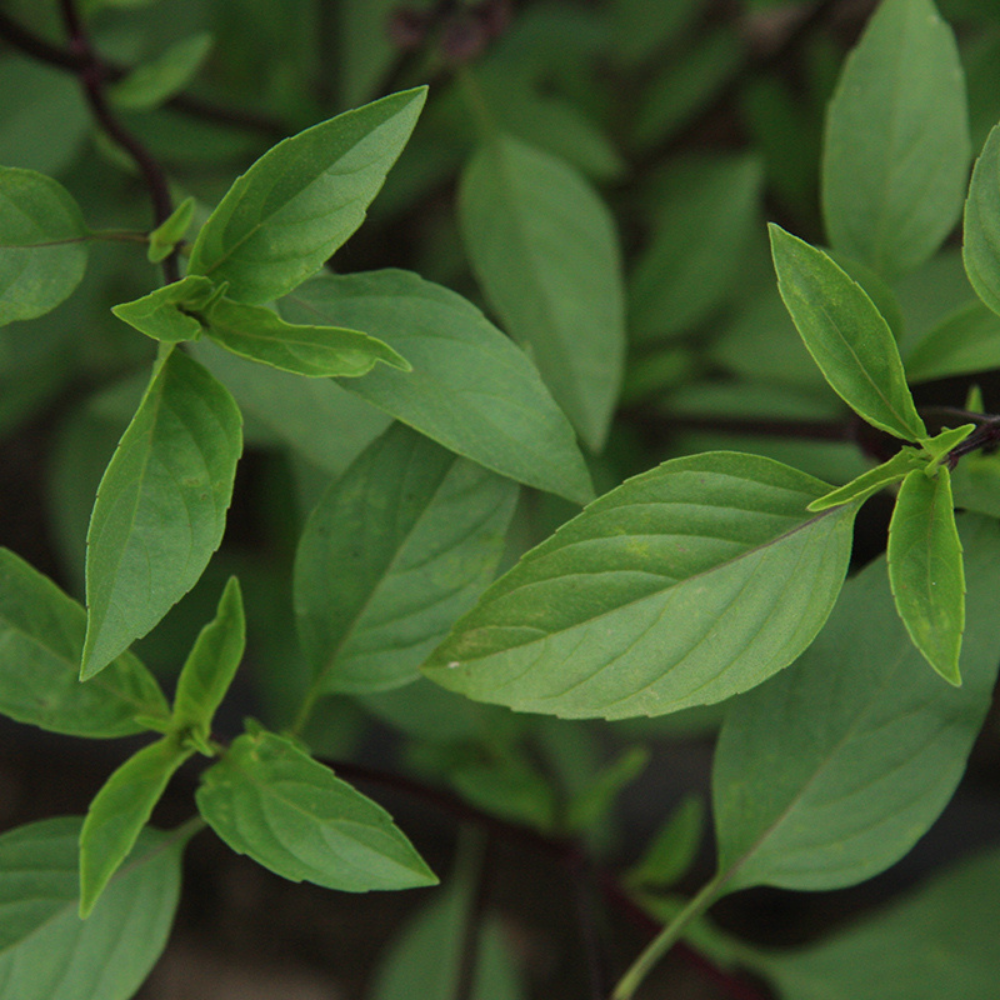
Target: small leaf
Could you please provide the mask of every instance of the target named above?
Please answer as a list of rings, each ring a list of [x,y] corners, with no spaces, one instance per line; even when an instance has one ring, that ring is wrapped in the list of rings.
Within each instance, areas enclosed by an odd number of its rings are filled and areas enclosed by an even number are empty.
[[[246,627],[241,590],[237,579],[234,575],[229,580],[220,600],[215,619],[202,629],[180,673],[174,700],[172,725],[183,740],[192,729],[201,749],[205,749],[214,715],[230,686],[243,656]]]
[[[159,288],[137,300],[113,306],[111,311],[117,317],[148,336],[162,342],[173,343],[199,339],[206,325],[194,313],[203,307],[211,298],[216,289],[212,282],[206,278],[190,275],[178,281]]]
[[[242,444],[240,413],[230,394],[197,363],[175,348],[157,371],[101,482],[88,533],[87,570],[88,626],[80,677],[94,676],[134,641],[148,632],[197,581],[221,540]]]
[[[209,276],[215,283],[229,282],[229,297],[236,301],[259,305],[286,294],[319,269],[362,223],[367,209],[408,139],[425,100],[426,88],[418,88],[389,96],[315,126],[277,144],[236,181],[200,231],[192,251],[188,273]]]
[[[975,430],[977,425],[973,423],[969,423],[954,429],[944,429],[934,437],[920,441],[921,449],[932,459],[923,471],[930,476],[936,474],[936,470],[947,457],[950,451],[967,438]]]
[[[191,223],[195,208],[195,198],[189,197],[181,202],[164,222],[150,232],[147,258],[152,263],[159,263],[172,253],[176,246],[184,237]]]
[[[949,315],[934,326],[921,338],[913,342],[903,354],[908,382],[912,384],[1000,368],[1000,317],[978,300],[974,300]]]
[[[754,456],[720,452],[673,460],[632,479],[596,501],[534,549],[484,594],[476,608],[463,617],[423,669],[433,681],[474,699],[566,717],[620,718],[660,714],[724,699],[756,685],[791,662],[809,645],[833,607],[847,568],[856,505],[810,517],[805,505],[830,491],[828,485],[781,464]]]
[[[371,445],[325,494],[304,529],[296,556],[294,590],[300,638],[315,675],[314,686],[318,691],[364,693],[400,686],[418,678],[418,666],[444,637],[455,619],[468,610],[493,578],[519,489],[514,483],[453,454],[398,423]]]
[[[145,726],[134,720],[139,716],[168,719],[168,705],[156,680],[135,657],[127,653],[115,660],[99,677],[84,685],[79,680],[79,666],[86,628],[85,610],[29,565],[7,549],[0,550],[0,711],[12,718],[54,732],[83,737],[110,738],[140,733]]]
[[[214,38],[208,33],[200,33],[174,43],[156,58],[139,66],[122,79],[108,87],[108,95],[114,104],[121,108],[143,110],[155,108],[183,89],[198,72],[212,48]]]
[[[407,271],[387,270],[362,274],[316,278],[281,303],[282,315],[295,322],[322,321],[366,330],[399,351],[414,367],[405,374],[380,365],[363,378],[341,382],[342,386],[455,452],[514,480],[584,503],[593,496],[589,475],[570,425],[549,394],[529,359],[464,298]]]
[[[821,498],[810,503],[807,509],[813,512],[823,511],[848,502],[857,501],[862,502],[877,492],[904,479],[911,470],[924,467],[927,463],[915,449],[905,447],[888,461],[865,473]]]
[[[949,470],[941,466],[933,479],[918,470],[908,474],[901,487],[889,529],[888,558],[889,576],[898,611],[913,642],[935,670],[951,684],[960,685],[959,658],[965,621],[965,585],[961,544],[956,526]]]
[[[35,171],[0,166],[0,317],[0,327],[15,320],[31,319],[49,312],[70,295],[82,279],[86,266],[88,253],[85,241],[90,234],[77,204],[61,184]]]
[[[551,784],[532,762],[523,755],[511,750],[497,752],[484,759],[473,750],[470,754],[474,759],[460,762],[459,766],[447,768],[449,780],[462,797],[479,809],[509,822],[531,827],[544,833],[551,833],[555,826],[557,810],[556,796]],[[444,750],[442,754],[447,756],[450,751]]]
[[[480,148],[463,173],[459,197],[460,227],[475,272],[504,325],[518,341],[529,344],[537,366],[555,398],[592,451],[602,449],[621,383],[625,348],[624,295],[618,239],[610,212],[587,182],[564,162],[508,136],[501,136]]]
[[[92,801],[80,833],[80,917],[85,918],[90,914],[109,881],[131,851],[173,774],[194,751],[183,747],[176,738],[168,736],[138,751],[112,774]]]
[[[437,879],[384,810],[299,749],[292,741],[264,731],[236,738],[220,762],[204,772],[197,796],[199,811],[216,832],[236,853],[245,854],[280,876],[296,882],[304,880],[343,891],[391,890],[436,884]]]
[[[1000,583],[1000,530],[994,521],[966,516],[961,530],[968,556],[970,625],[962,656],[963,687],[948,688],[922,666],[920,654],[907,642],[906,632],[895,611],[881,558],[849,582],[826,628],[796,665],[733,704],[723,727],[715,757],[713,792],[719,850],[719,880],[727,892],[764,884],[799,890],[825,890],[851,885],[878,874],[898,861],[933,823],[949,801],[965,769],[966,760],[991,703],[1000,655],[1000,617],[993,612]],[[912,476],[930,483],[921,471]]]
[[[992,130],[975,165],[965,206],[963,260],[969,280],[981,300],[995,313],[1000,314],[1000,126],[995,126]]]
[[[566,825],[569,831],[588,831],[610,811],[618,794],[644,771],[650,761],[650,753],[645,747],[632,747],[623,751],[618,758],[595,774],[590,785],[570,802],[567,812]]]
[[[970,155],[964,77],[954,37],[930,0],[882,0],[856,49],[849,56],[829,108],[822,171],[822,201],[827,230],[832,246],[890,278],[921,265],[934,253],[954,226],[961,209]]]
[[[124,867],[114,876],[86,922],[78,917],[79,877],[78,847],[81,818],[69,817],[46,820],[13,829],[0,836],[0,896],[5,902],[0,922],[0,1000],[131,1000],[165,948],[179,899],[182,852],[188,837],[180,833],[165,834],[146,828]]]
[[[664,888],[673,884],[683,877],[694,861],[700,846],[705,822],[705,803],[699,794],[688,794],[679,803],[647,848],[642,858],[625,873],[624,880],[630,888],[649,887]]]
[[[285,322],[269,308],[241,304],[222,297],[207,312],[207,333],[213,340],[235,354],[291,373],[313,377],[347,376],[356,377],[366,374],[379,361],[405,372],[412,370],[406,360],[380,340],[358,331],[330,326],[293,325]]]
[[[866,293],[829,256],[771,223],[769,227],[779,291],[804,342],[832,388],[866,421],[891,434],[910,441],[928,436],[909,391],[896,343],[888,326]]]

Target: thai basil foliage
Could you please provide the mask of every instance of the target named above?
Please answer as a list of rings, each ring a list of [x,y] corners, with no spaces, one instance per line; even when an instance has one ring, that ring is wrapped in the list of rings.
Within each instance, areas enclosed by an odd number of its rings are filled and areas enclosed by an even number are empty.
[[[723,894],[759,885],[817,891],[858,884],[895,864],[934,823],[952,796],[990,706],[1000,657],[1000,418],[988,414],[974,377],[1000,367],[1000,125],[994,77],[1000,25],[992,4],[949,4],[966,28],[962,50],[931,0],[881,0],[843,64],[820,19],[786,42],[807,69],[801,92],[753,52],[753,32],[772,23],[768,4],[748,2],[738,23],[710,16],[710,3],[451,4],[315,3],[279,38],[258,38],[213,0],[9,4],[0,22],[0,432],[7,438],[49,412],[63,421],[48,457],[51,523],[65,590],[9,549],[0,550],[0,711],[19,723],[88,739],[151,736],[108,777],[84,818],[54,818],[0,835],[0,1000],[130,998],[165,945],[177,900],[182,850],[206,824],[229,846],[283,877],[353,893],[434,885],[439,879],[384,809],[322,762],[331,748],[350,760],[350,723],[363,715],[398,731],[423,769],[491,822],[526,826],[555,845],[574,835],[600,856],[617,793],[643,771],[649,755],[604,723],[552,722],[663,717],[644,731],[682,732],[687,708],[725,704],[711,787],[718,871],[687,903],[664,894],[695,862],[704,826],[701,800],[686,798],[617,885],[665,927],[612,989],[625,1000],[679,937],[723,968],[750,967],[787,999],[996,995],[996,853],[941,874],[912,898],[802,950],[766,952],[723,935],[703,914]],[[373,997],[526,997],[525,976],[492,916],[478,924],[475,846],[391,950],[376,977]],[[280,456],[288,472],[261,522],[269,543],[250,556],[223,539],[244,452]],[[164,833],[148,823],[172,776],[201,760],[191,822]],[[734,92],[747,148],[716,148],[693,127]],[[883,556],[852,554],[853,533],[876,495],[890,508]],[[260,721],[212,723],[234,680],[252,691]],[[126,69],[105,59],[127,24],[149,56]],[[316,37],[339,52],[337,74],[312,55]],[[603,763],[594,740],[601,731],[621,754]],[[464,956],[479,943],[474,986]]]

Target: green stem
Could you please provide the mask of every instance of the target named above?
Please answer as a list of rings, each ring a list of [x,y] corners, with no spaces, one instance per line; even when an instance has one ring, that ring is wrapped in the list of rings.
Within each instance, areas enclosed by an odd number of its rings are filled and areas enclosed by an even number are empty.
[[[726,877],[720,872],[700,890],[677,915],[643,951],[617,984],[612,995],[612,1000],[630,1000],[650,971],[681,937],[688,924],[707,910],[714,900]]]

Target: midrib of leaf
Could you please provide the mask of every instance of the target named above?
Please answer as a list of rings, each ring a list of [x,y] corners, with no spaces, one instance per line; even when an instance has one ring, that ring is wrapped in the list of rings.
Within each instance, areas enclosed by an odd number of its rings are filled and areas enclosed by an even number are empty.
[[[32,243],[16,244],[0,243],[0,250],[35,249],[61,246],[75,244],[85,243],[89,241],[91,237],[87,235]]]

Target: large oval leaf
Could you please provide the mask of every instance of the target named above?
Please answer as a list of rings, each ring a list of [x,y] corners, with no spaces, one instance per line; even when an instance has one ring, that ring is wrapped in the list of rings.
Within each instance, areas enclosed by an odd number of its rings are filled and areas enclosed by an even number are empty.
[[[1000,314],[1000,125],[993,128],[975,166],[965,207],[963,261],[968,278],[979,297],[995,313]]]
[[[147,633],[196,582],[221,541],[242,443],[240,412],[231,396],[202,366],[174,348],[154,376],[101,481],[88,533],[87,572],[88,627],[81,672],[84,679],[97,673],[139,637]]]
[[[168,718],[167,703],[156,680],[136,658],[127,652],[114,661],[99,677],[86,684],[79,681],[79,668],[86,628],[86,615],[82,607],[36,570],[7,549],[0,549],[0,713],[50,731],[83,737],[108,738],[140,733],[145,727],[135,721],[136,716]]]
[[[848,58],[829,109],[823,161],[822,201],[831,246],[891,277],[926,262],[954,226],[960,212],[971,154],[963,72],[952,31],[941,19],[932,0],[882,0],[859,45]]]
[[[970,516],[963,520],[962,535],[967,557],[969,624],[961,659],[963,687],[949,688],[927,669],[895,611],[882,559],[850,581],[825,630],[797,664],[737,702],[726,719],[717,749],[713,782],[721,883],[727,891],[762,884],[801,890],[818,890],[850,885],[879,873],[902,857],[933,823],[952,795],[991,701],[1000,655],[1000,618],[994,608],[1000,584],[1000,530],[995,521]]]
[[[569,424],[552,399],[528,358],[463,297],[406,271],[386,270],[371,273],[317,278],[280,303],[283,316],[295,322],[341,325],[363,330],[387,343],[409,361],[413,370],[405,373],[378,366],[364,377],[338,383],[451,450],[515,480],[584,503],[593,496],[588,473]]]
[[[586,443],[595,450],[602,448],[621,384],[625,347],[624,295],[617,237],[610,213],[583,177],[562,161],[506,135],[485,144],[470,162],[462,178],[459,203],[462,234],[476,273],[497,313],[515,338],[528,344],[546,382]]]
[[[318,691],[359,693],[388,689],[417,679],[420,664],[491,581],[503,550],[505,534],[518,493],[518,485],[449,452],[404,425],[397,424],[361,455],[342,478],[331,486],[311,516],[300,541],[295,568],[295,604],[302,643],[315,673],[314,685]]]
[[[425,100],[426,88],[422,87],[389,96],[315,126],[276,145],[235,182],[200,231],[192,251],[188,274],[208,276],[218,284],[227,281],[230,299],[260,305],[289,292],[316,271],[360,227],[367,209],[408,139]]]
[[[762,457],[720,452],[673,460],[631,480],[593,503],[494,584],[426,664],[427,675],[443,686],[480,700],[569,717],[623,717],[659,714],[722,700],[756,685],[791,662],[812,641],[832,609],[847,569],[856,504],[811,517],[805,506],[829,490],[821,481]]]
[[[187,837],[181,833],[166,834],[151,830],[144,831],[125,866],[118,872],[86,922],[78,917],[78,839],[82,820],[70,817],[47,820],[12,830],[0,837],[0,1000],[130,1000],[164,949],[179,898],[181,855]]]
[[[383,809],[284,738],[265,732],[237,737],[220,762],[205,772],[196,798],[201,813],[219,836],[236,852],[246,854],[265,867],[292,881],[306,881],[345,891],[393,890],[435,884],[437,879]]]

